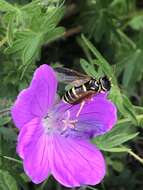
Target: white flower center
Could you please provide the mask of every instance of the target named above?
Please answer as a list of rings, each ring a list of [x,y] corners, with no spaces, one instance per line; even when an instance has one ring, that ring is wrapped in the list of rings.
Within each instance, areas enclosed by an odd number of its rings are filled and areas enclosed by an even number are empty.
[[[47,116],[47,117],[42,119],[42,123],[45,131],[45,133],[50,133],[52,130],[54,123],[53,124],[53,119]]]
[[[52,115],[48,115],[48,116],[42,119],[42,123],[44,127],[45,133],[49,133],[48,134],[54,131],[58,131],[63,133],[69,129],[75,129],[76,127],[76,123],[79,121],[76,119],[74,120],[70,119],[70,112],[71,111],[67,110],[64,115],[64,117],[60,118],[60,115],[59,118],[55,118],[53,114]]]

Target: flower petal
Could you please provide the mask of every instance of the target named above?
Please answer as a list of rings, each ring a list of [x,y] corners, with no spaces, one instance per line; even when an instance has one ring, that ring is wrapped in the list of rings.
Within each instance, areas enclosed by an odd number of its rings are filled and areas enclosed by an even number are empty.
[[[85,105],[85,106],[81,112],[81,113],[78,120],[77,127],[80,130],[78,131],[82,131],[90,133],[95,136],[104,134],[112,129],[112,127],[116,124],[117,120],[117,111],[115,105],[110,101],[106,99],[104,99],[100,97],[95,97],[97,98],[94,98],[93,102],[91,101]]]
[[[81,104],[73,105],[61,103],[55,110],[57,111],[55,112],[59,111],[59,113],[65,113],[68,111],[70,111],[70,120],[78,120],[75,126],[77,130],[75,131],[75,135],[82,136],[84,137],[84,133],[85,134],[87,138],[87,134],[90,137],[100,135],[105,133],[112,129],[112,128],[115,124],[117,120],[117,113],[115,105],[109,100],[107,98],[104,94],[98,94],[100,95],[95,95],[93,99],[86,102],[81,111],[78,117],[76,117],[77,114],[80,108]],[[65,115],[60,115],[61,119],[65,117]]]
[[[50,173],[63,185],[69,187],[74,187],[87,184],[94,185],[99,183],[103,178],[105,174],[105,163],[102,155],[100,151],[93,145],[88,142],[90,141],[79,139],[73,138],[67,138],[63,135],[58,132],[54,131],[50,133],[45,133],[44,128],[38,118],[35,118],[32,120],[21,129],[18,140],[18,146],[17,150],[20,155],[24,161],[24,169],[26,173],[31,179],[36,184],[40,183],[46,179]]]
[[[33,119],[25,125],[24,126],[20,131],[19,135],[18,136],[17,151],[19,155],[23,160],[25,156],[25,147],[27,147],[32,140],[33,142],[33,138],[37,135],[34,134],[42,133],[42,128],[40,128],[40,123],[39,118],[35,118]]]
[[[43,181],[48,177],[50,173],[49,160],[48,152],[49,144],[50,144],[48,135],[43,133],[41,126],[39,125],[36,130],[34,135],[30,137],[32,139],[27,141],[28,144],[25,143],[24,138],[23,141],[25,144],[23,145],[24,161],[24,169],[26,174],[30,177],[33,182],[37,184],[42,182]]]
[[[40,117],[44,116],[53,104],[56,93],[57,87],[57,81],[53,69],[47,65],[41,65],[35,72],[31,83],[29,87],[21,92],[18,96],[16,101],[13,107],[12,108],[12,117],[17,127],[20,128],[28,122],[35,117],[39,116]]]
[[[83,185],[94,185],[100,183],[103,178],[105,174],[105,162],[103,157],[100,151],[94,146],[87,141],[80,140],[68,138],[61,136],[57,134],[57,135],[54,136],[52,141],[50,142],[49,146],[52,146],[49,148],[50,162],[50,166],[52,175],[62,184],[67,187],[77,187]]]

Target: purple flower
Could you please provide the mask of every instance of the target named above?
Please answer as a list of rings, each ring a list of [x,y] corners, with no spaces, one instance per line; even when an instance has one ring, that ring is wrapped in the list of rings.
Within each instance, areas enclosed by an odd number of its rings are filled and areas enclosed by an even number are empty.
[[[107,99],[105,94],[99,94],[94,96],[93,100],[87,101],[78,117],[77,118],[77,113],[80,107],[80,104],[72,106],[61,101],[56,105],[56,98],[57,82],[55,74],[52,68],[47,65],[42,65],[35,71],[34,76],[30,85],[27,89],[25,89],[19,94],[15,103],[12,109],[12,116],[15,124],[20,130],[19,136],[18,136],[17,151],[21,158],[23,159],[24,169],[26,173],[31,179],[36,184],[40,183],[52,174],[62,185],[69,187],[74,187],[84,185],[94,185],[99,183],[103,178],[106,171],[105,162],[102,153],[96,148],[97,147],[89,142],[91,137],[103,134],[110,130],[116,122],[116,107]]]

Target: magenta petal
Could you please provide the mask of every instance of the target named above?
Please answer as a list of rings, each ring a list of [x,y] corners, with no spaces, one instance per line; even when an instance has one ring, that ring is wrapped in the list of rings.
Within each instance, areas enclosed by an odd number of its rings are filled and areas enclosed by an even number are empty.
[[[91,133],[95,136],[103,134],[111,130],[114,125],[116,124],[117,120],[117,113],[116,106],[110,101],[106,98],[104,98],[100,96],[95,96],[93,101],[88,102],[83,109],[80,114],[78,123],[77,123],[79,130],[84,130],[84,132],[93,132]]]
[[[86,102],[77,119],[76,116],[76,115],[80,107],[80,104],[76,105],[65,104],[61,102],[62,103],[58,105],[60,106],[56,108],[60,113],[63,112],[70,111],[70,119],[73,120],[78,119],[77,123],[76,124],[76,128],[78,132],[80,132],[77,134],[80,135],[79,133],[80,133],[90,137],[100,135],[105,133],[112,129],[112,127],[116,124],[117,118],[117,113],[116,106],[109,100],[107,98],[105,94],[98,94],[100,95],[95,95],[93,99]]]
[[[43,126],[41,124],[41,120],[40,122],[39,118],[35,118],[32,120],[23,127],[20,131],[19,138],[18,136],[18,141],[17,150],[20,156],[23,158],[24,162],[24,168],[25,172],[31,179],[35,184],[40,183],[46,179],[48,177],[50,169],[49,167],[48,154],[49,139],[47,134],[45,134],[43,130],[44,130]]]
[[[57,87],[57,81],[53,69],[47,65],[41,65],[35,72],[31,83],[29,87],[21,92],[18,96],[16,101],[13,107],[12,108],[12,117],[17,127],[20,128],[28,122],[35,117],[41,117],[45,115],[52,105],[53,105],[56,93]]]
[[[43,181],[48,177],[50,173],[49,160],[50,157],[48,155],[49,143],[50,145],[49,139],[47,135],[43,133],[35,134],[35,137],[31,138],[31,142],[27,145],[27,148],[25,145],[24,152],[24,169],[26,174],[30,177],[33,182],[37,184],[42,182]]]
[[[105,164],[104,159],[100,151],[93,145],[88,142],[90,141],[79,139],[73,138],[67,138],[55,131],[52,131],[48,134],[44,129],[39,118],[34,118],[21,129],[19,134],[17,151],[23,159],[24,165],[24,169],[26,173],[31,179],[36,184],[40,183],[46,179],[51,173],[59,182],[65,186],[70,187],[74,187],[84,185],[88,185],[86,184],[93,185],[98,184],[103,178],[105,174]]]
[[[18,136],[17,151],[19,155],[23,160],[25,156],[25,147],[27,147],[31,141],[33,141],[34,136],[35,138],[35,134],[40,133],[41,136],[42,128],[40,128],[40,123],[39,118],[35,118],[33,119],[25,125],[24,126],[20,131],[19,135]]]
[[[87,141],[73,139],[69,138],[65,138],[58,135],[55,135],[49,145],[50,146],[51,146],[49,151],[50,159],[50,166],[52,175],[62,184],[67,187],[76,187],[82,185],[94,185],[100,183],[103,178],[105,174],[105,162],[103,157],[100,151],[94,146]]]

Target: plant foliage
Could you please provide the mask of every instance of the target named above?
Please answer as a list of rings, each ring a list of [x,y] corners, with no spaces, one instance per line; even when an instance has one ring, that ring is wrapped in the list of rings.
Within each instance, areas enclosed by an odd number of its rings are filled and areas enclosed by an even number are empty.
[[[127,189],[134,190],[142,190],[143,183],[142,178],[143,169],[142,167],[143,161],[142,142],[143,138],[142,134],[143,130],[143,85],[142,87],[143,74],[143,5],[141,1],[137,0],[89,0],[82,1],[64,0],[0,0],[0,100],[0,189],[5,190],[25,190],[66,189],[55,182],[51,177],[40,185],[36,185],[32,184],[24,173],[22,165],[16,153],[15,147],[16,147],[17,130],[12,123],[9,111],[17,95],[20,91],[28,86],[34,71],[39,65],[46,63],[54,67],[58,65],[74,69],[97,78],[105,74],[112,79],[113,86],[108,97],[116,104],[118,111],[118,123],[111,132],[93,139],[93,143],[104,152],[106,157],[108,174],[101,185],[94,187],[87,186],[85,189],[106,190],[106,189],[115,190],[123,190]],[[60,88],[60,94],[64,94],[64,89]]]

